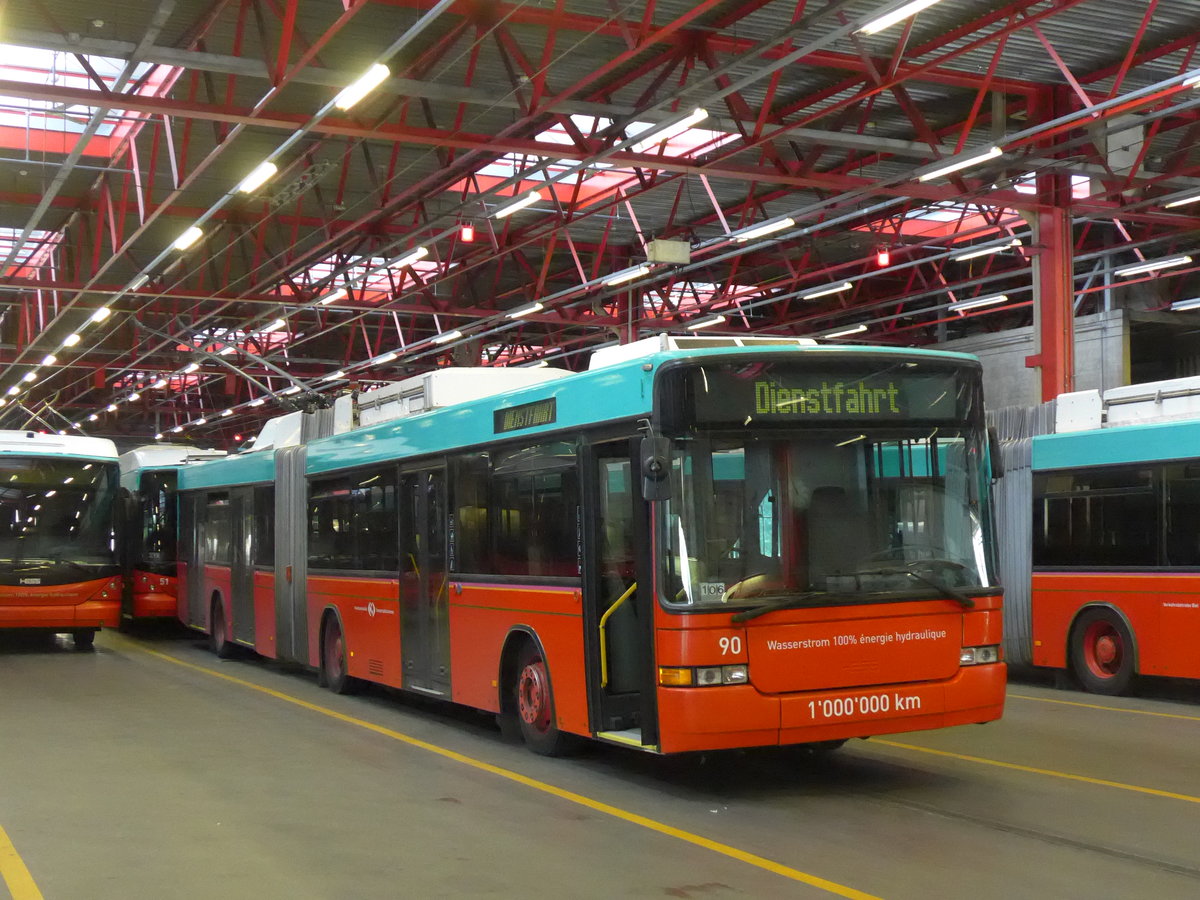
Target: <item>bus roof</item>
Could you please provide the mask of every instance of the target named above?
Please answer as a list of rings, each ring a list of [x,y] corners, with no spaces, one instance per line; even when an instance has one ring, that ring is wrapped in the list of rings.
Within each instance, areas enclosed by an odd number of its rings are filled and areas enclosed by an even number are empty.
[[[122,473],[140,469],[175,467],[202,460],[220,458],[227,455],[226,451],[175,444],[154,444],[139,447],[121,454],[119,458]]]
[[[645,417],[651,412],[653,379],[658,369],[669,362],[733,356],[773,356],[797,354],[845,359],[859,358],[916,357],[947,360],[978,368],[978,358],[964,353],[903,348],[825,345],[765,344],[752,346],[696,346],[653,353],[554,380],[363,427],[309,441],[306,450],[306,469],[309,474],[327,473],[407,457],[497,442],[494,413],[554,399],[555,415],[551,422],[513,430],[510,434],[530,437],[591,424]],[[255,449],[220,459],[188,465],[180,470],[179,490],[266,483],[274,479],[274,452]]]
[[[44,434],[32,431],[0,430],[0,455],[15,456],[46,456],[69,457],[116,461],[118,456],[115,444],[111,440],[85,436]]]
[[[1032,445],[1032,468],[1036,471],[1093,467],[1144,462],[1155,462],[1200,456],[1200,419],[1142,424],[1128,424],[1117,427],[1035,436]]]

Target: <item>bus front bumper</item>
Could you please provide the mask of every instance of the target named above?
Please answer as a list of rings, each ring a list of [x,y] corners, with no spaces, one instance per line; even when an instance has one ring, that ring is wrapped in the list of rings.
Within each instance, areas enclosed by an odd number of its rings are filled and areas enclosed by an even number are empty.
[[[999,663],[962,668],[949,680],[776,695],[761,694],[753,685],[734,685],[704,688],[658,688],[660,748],[666,753],[713,749],[800,744],[923,730],[996,720],[1003,712],[1007,666]]]
[[[92,600],[70,605],[55,605],[8,603],[0,606],[0,628],[13,628],[60,629],[65,631],[80,628],[118,627],[120,615],[120,600],[115,599]]]

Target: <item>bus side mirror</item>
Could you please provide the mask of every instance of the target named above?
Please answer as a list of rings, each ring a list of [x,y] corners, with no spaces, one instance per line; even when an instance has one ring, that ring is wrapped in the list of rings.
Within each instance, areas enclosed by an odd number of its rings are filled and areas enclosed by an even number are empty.
[[[643,498],[647,500],[665,500],[670,498],[670,480],[671,458],[670,439],[663,437],[646,436],[641,441],[640,454]]]
[[[998,479],[1004,476],[1005,473],[1003,459],[1001,453],[1001,443],[995,426],[989,426],[987,430],[991,468],[991,475],[993,479]]]

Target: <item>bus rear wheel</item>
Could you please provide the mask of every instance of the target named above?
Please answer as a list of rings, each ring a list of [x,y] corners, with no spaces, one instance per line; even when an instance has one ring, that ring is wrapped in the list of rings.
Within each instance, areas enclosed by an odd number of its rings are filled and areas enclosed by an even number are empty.
[[[514,690],[514,704],[521,733],[527,746],[534,752],[546,756],[562,756],[569,749],[570,741],[569,736],[560,731],[554,723],[554,703],[548,668],[541,651],[530,642],[522,648],[518,661]]]
[[[1129,690],[1134,676],[1134,661],[1136,647],[1133,636],[1125,622],[1113,610],[1094,608],[1085,611],[1077,620],[1072,630],[1070,642],[1070,659],[1073,672],[1084,689],[1090,692],[1108,695],[1122,694]]]
[[[341,625],[336,616],[329,615],[322,633],[320,664],[320,683],[339,695],[356,693],[361,688],[361,682],[348,674],[346,647]]]
[[[232,657],[234,652],[234,645],[226,639],[226,626],[223,605],[219,599],[214,599],[211,610],[210,621],[210,637],[209,642],[211,651],[220,659],[227,659]]]
[[[78,651],[89,651],[94,649],[94,645],[97,629],[83,629],[72,632],[74,647]]]

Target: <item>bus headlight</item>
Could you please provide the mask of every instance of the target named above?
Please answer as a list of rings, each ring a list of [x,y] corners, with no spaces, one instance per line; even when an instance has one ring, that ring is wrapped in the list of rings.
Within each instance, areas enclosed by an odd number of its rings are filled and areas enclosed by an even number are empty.
[[[996,663],[1000,661],[1001,655],[999,645],[962,648],[960,655],[960,665],[964,666]]]
[[[659,685],[672,687],[691,686],[702,687],[748,683],[748,667],[744,664],[692,668],[670,667],[659,667]]]

